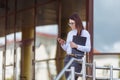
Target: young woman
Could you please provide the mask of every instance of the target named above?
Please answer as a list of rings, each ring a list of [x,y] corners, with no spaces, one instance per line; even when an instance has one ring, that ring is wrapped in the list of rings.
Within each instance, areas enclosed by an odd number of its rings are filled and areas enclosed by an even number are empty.
[[[90,37],[90,36],[89,32],[85,29],[84,28],[81,20],[78,14],[76,13],[72,14],[69,18],[69,22],[68,24],[71,28],[71,31],[68,32],[70,33],[68,33],[66,41],[60,38],[58,38],[58,41],[63,49],[64,50],[66,51],[66,56],[64,61],[64,65],[66,65],[70,60],[70,59],[74,57],[74,58],[81,59],[82,58],[84,54],[81,54],[81,52],[76,56],[75,53],[73,55],[72,50],[74,48],[78,50],[78,51],[87,52],[89,52],[91,48]],[[82,37],[86,37],[85,45],[84,46],[82,45],[77,44],[74,42],[73,41],[73,36],[77,36],[77,35]],[[82,65],[77,62],[72,62],[74,63],[70,66],[74,66],[75,67],[75,71],[77,72],[81,72],[82,66]],[[69,74],[67,71],[65,74],[66,78],[70,75]],[[75,80],[77,80],[77,78],[79,77],[75,76]]]

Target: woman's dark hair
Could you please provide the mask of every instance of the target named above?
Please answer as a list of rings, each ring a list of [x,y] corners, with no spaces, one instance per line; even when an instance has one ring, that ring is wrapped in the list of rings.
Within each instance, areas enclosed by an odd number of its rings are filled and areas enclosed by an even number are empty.
[[[81,35],[81,32],[84,28],[81,20],[78,14],[76,13],[74,13],[68,18],[74,20],[75,22],[75,26],[77,30],[77,35]]]

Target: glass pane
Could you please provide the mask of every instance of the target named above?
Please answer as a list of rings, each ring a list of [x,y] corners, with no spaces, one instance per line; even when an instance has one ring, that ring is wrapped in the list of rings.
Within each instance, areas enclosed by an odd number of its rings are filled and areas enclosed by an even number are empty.
[[[2,80],[2,65],[3,55],[3,51],[0,50],[0,80]]]
[[[38,7],[37,8],[36,30],[36,38],[35,45],[36,43],[35,59],[36,61],[48,59],[55,58],[56,52],[57,41],[56,40],[58,33],[57,15],[57,3],[55,2],[51,2],[53,3],[46,4],[42,6]],[[53,61],[47,61],[43,62],[36,62],[35,67],[35,80],[40,80],[38,79],[45,80],[53,80],[56,75],[56,71],[55,62]],[[42,3],[41,1],[40,3]]]
[[[15,50],[14,45],[15,45],[14,42],[14,34],[11,34],[6,36],[7,38],[7,44],[6,57],[6,65],[9,66],[13,66],[14,62],[14,48]],[[20,51],[21,53],[20,49],[17,48],[20,46],[20,42],[18,41],[21,41],[21,33],[19,32],[17,33],[16,34],[16,49],[17,49],[15,53],[17,53],[17,57],[15,58],[18,60],[15,60],[16,64],[16,66],[15,71],[18,73],[15,74],[16,80],[19,80],[20,70],[20,53],[21,55]],[[19,54],[18,52],[19,50]]]
[[[36,63],[35,72],[36,70],[35,75],[36,73],[35,80],[40,80],[38,79],[45,80],[54,80],[54,79],[56,75],[56,71],[55,62],[54,61],[46,62],[48,61],[44,62],[40,62]]]
[[[40,80],[38,79],[45,80],[49,80],[47,68],[47,63],[45,62],[39,62],[41,63],[36,63],[35,69],[35,73],[36,75],[35,76],[35,80]]]
[[[14,56],[14,50],[12,49],[7,49],[6,52],[6,65],[12,65],[13,64]]]
[[[44,26],[41,26],[36,28],[37,33],[36,34],[37,37],[36,42],[37,47],[36,50],[36,60],[47,59],[51,58],[55,58],[56,51],[56,47],[57,41],[56,43],[57,33],[58,28],[57,30],[57,25],[48,25]],[[51,31],[53,32],[48,32]]]
[[[14,34],[10,34],[6,36],[7,42],[7,49],[14,49]],[[14,53],[14,52],[13,51],[13,53]]]
[[[6,71],[5,80],[13,80],[13,67],[11,65],[10,67],[6,67]]]
[[[16,66],[16,70],[17,68],[16,73],[16,80],[20,80],[20,67],[21,55],[21,48],[19,46],[17,49],[17,59],[16,63],[17,61]]]
[[[37,60],[41,60],[46,59],[55,58],[56,52],[56,46],[57,42],[56,40],[58,33],[57,17],[57,12],[56,14],[57,7],[56,2],[52,2],[54,3],[47,4],[43,6],[37,8],[37,21],[36,25],[37,23],[36,30],[36,42],[35,40],[36,44],[36,52],[35,52],[36,54],[35,59]]]
[[[57,72],[56,68],[56,64],[54,60],[50,60],[52,61],[49,61],[49,65],[50,73],[51,77],[49,78],[52,80],[54,80],[57,74],[56,70]]]
[[[120,62],[120,56],[118,55],[94,55],[94,59],[93,59],[96,64],[97,67],[110,67],[112,64],[113,68],[119,68],[120,67],[119,63],[120,65],[119,60]],[[110,70],[102,69],[96,69],[96,77],[101,77],[106,78],[110,77]],[[113,78],[119,78],[120,69],[118,72],[118,70],[116,71],[117,70],[113,70]]]
[[[119,53],[120,51],[120,37],[117,36],[120,35],[120,26],[119,28],[120,24],[120,15],[119,17],[120,13],[120,0],[94,0],[94,53]]]

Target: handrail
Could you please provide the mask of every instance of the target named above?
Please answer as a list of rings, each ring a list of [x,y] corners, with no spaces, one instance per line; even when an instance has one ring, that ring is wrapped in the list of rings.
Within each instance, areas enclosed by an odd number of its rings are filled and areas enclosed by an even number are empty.
[[[92,78],[92,80],[97,80],[95,79],[104,80],[102,79],[107,80],[109,80],[107,79],[112,80],[120,80],[120,79],[114,79],[113,76],[113,70],[119,70],[120,72],[120,68],[116,68],[111,65],[112,66],[104,67],[96,66],[96,63],[95,62],[91,63],[86,63],[86,55],[83,55],[85,56],[81,59],[72,58],[62,70],[56,78],[55,80],[60,80],[60,79],[63,75],[65,72],[65,71],[70,72],[70,74],[67,79],[68,80],[74,80],[75,79],[75,75],[82,77],[82,80],[86,80],[87,77]],[[103,69],[110,70],[110,77],[108,78],[103,78],[105,77],[101,78],[103,77],[99,78],[101,77],[96,77],[96,69],[101,69],[105,70]],[[71,65],[73,61],[78,61],[81,65],[82,63],[82,71],[80,73],[76,72],[75,73],[74,67],[70,66],[72,67],[69,69],[68,69],[70,65]],[[92,75],[87,75],[86,72],[86,66],[90,66],[91,67],[93,71],[91,72],[93,72]]]
[[[113,76],[113,70],[119,70],[120,72],[120,68],[115,68],[111,65],[112,66],[104,67],[96,66],[95,69],[103,69],[110,70],[110,77],[108,78],[100,77],[102,78],[96,77],[96,79],[99,79],[104,80],[102,79],[107,80],[109,80],[107,79],[112,80],[120,80],[120,79],[114,79]],[[93,76],[95,76],[94,74]]]
[[[81,59],[71,58],[71,59],[62,70],[58,75],[55,80],[59,80],[63,75],[65,72],[66,70],[67,72],[67,70],[72,63],[74,61],[78,61],[82,63],[83,60]]]
[[[62,76],[72,63],[74,60],[74,58],[72,58],[62,70],[56,78],[55,80],[59,80]]]

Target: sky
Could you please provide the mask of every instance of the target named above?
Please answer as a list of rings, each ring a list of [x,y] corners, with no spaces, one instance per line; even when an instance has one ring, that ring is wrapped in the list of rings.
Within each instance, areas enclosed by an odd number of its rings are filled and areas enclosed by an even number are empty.
[[[98,51],[103,52],[107,52],[105,53],[110,52],[118,52],[116,53],[120,52],[120,36],[119,38],[120,32],[120,15],[119,17],[120,13],[120,0],[94,0],[94,49],[95,47]]]

